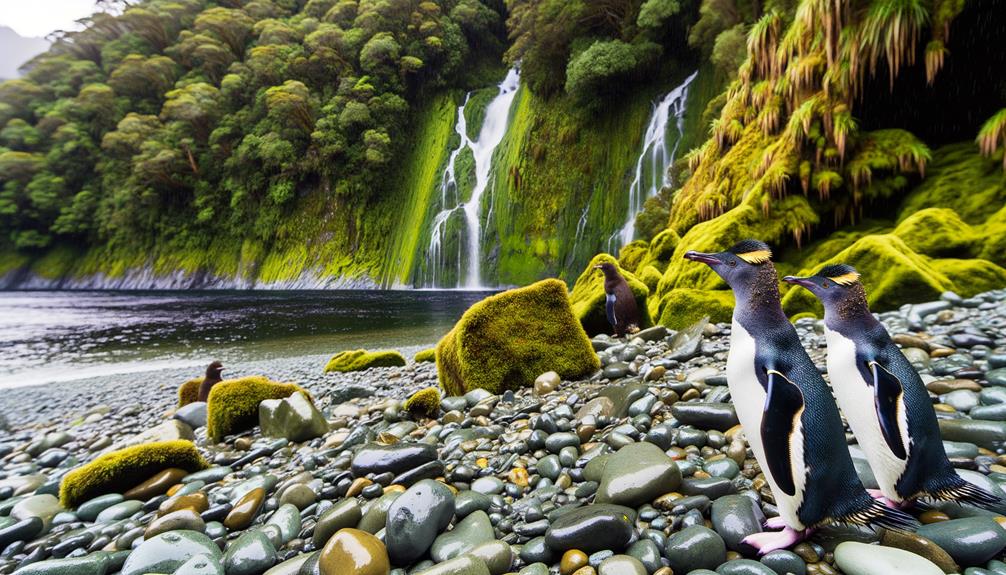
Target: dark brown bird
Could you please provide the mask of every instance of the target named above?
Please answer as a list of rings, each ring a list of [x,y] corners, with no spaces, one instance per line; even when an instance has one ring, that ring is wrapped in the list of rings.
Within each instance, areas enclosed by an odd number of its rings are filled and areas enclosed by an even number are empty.
[[[205,402],[207,401],[211,388],[222,380],[221,374],[224,369],[223,364],[219,361],[214,361],[207,367],[204,379],[199,388],[198,401]]]
[[[615,337],[622,337],[629,333],[634,333],[639,330],[640,318],[635,297],[631,289],[614,264],[606,262],[594,267],[604,272],[605,278],[604,286],[606,297],[606,311],[607,319],[614,329]]]

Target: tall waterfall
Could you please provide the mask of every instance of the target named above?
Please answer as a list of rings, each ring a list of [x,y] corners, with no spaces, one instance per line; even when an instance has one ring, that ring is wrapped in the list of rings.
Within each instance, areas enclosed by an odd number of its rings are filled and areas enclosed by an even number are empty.
[[[458,107],[458,117],[455,128],[461,142],[451,153],[441,181],[441,211],[434,217],[426,260],[428,287],[445,287],[442,273],[453,259],[444,253],[449,233],[448,224],[454,214],[461,213],[464,218],[464,242],[458,242],[458,253],[456,258],[458,287],[475,288],[482,287],[481,269],[482,253],[482,200],[492,174],[492,156],[505,135],[509,122],[509,113],[519,87],[519,70],[513,67],[499,86],[499,91],[495,98],[487,105],[483,122],[476,140],[468,138],[465,110],[471,95],[467,95],[463,104]],[[467,148],[472,152],[474,160],[475,184],[467,201],[463,201],[456,177],[456,159]],[[462,276],[463,261],[467,265]]]
[[[628,210],[625,224],[608,239],[608,252],[614,254],[617,250],[631,242],[634,238],[636,217],[643,208],[645,201],[659,192],[662,187],[673,184],[667,170],[675,161],[684,128],[684,113],[690,85],[697,75],[696,71],[686,78],[683,83],[669,92],[655,105],[644,135],[642,149],[636,163],[634,178],[630,186]],[[669,122],[673,117],[676,133],[672,147],[668,150],[667,141]]]

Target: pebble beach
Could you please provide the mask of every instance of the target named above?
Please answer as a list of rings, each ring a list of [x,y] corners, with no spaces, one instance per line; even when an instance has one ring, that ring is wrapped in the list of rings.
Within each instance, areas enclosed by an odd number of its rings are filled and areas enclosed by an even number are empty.
[[[462,396],[445,397],[428,414],[406,409],[405,401],[418,391],[438,384],[434,362],[345,373],[323,373],[327,356],[309,356],[228,366],[227,378],[257,375],[302,386],[314,400],[302,405],[292,401],[286,418],[214,441],[207,437],[205,403],[178,408],[177,387],[200,373],[175,369],[3,390],[0,402],[0,574],[359,575],[549,575],[940,575],[1006,575],[1006,507],[989,511],[940,502],[910,510],[922,525],[913,533],[834,525],[821,528],[807,541],[760,557],[741,541],[777,514],[772,495],[739,427],[724,376],[731,325],[701,322],[679,333],[657,326],[620,340],[600,335],[591,340],[603,367],[586,380],[566,381],[546,372],[531,387],[497,394],[477,389]],[[911,305],[878,316],[919,372],[932,396],[948,456],[960,475],[1006,500],[1006,290],[963,299],[950,292],[937,301]],[[120,446],[176,439],[193,440],[209,467],[192,473],[176,468],[136,479],[133,487],[63,507],[57,495],[65,474]],[[795,325],[814,362],[823,367],[826,353],[822,321],[802,318]],[[851,433],[850,450],[865,487],[878,487]]]

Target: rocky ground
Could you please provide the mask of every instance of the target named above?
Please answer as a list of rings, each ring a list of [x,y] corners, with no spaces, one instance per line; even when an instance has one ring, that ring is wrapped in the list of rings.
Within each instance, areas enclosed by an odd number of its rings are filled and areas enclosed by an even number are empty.
[[[0,440],[0,573],[105,575],[154,573],[252,575],[412,574],[719,575],[825,574],[874,575],[1005,574],[1006,517],[945,503],[913,511],[923,525],[916,533],[882,532],[836,526],[819,530],[810,541],[760,558],[740,541],[776,513],[771,494],[737,424],[724,375],[730,325],[701,325],[674,335],[656,327],[630,341],[594,340],[605,368],[587,381],[563,382],[545,375],[533,388],[496,395],[481,391],[444,399],[433,419],[407,413],[401,404],[411,393],[436,383],[435,366],[426,364],[348,374],[321,374],[322,357],[234,366],[227,376],[260,373],[277,380],[298,382],[311,392],[330,429],[304,442],[263,436],[259,428],[215,444],[208,442],[196,408],[179,413],[187,425],[172,419],[177,385],[196,374],[176,371],[4,391],[1,403],[10,427]],[[963,300],[953,295],[883,315],[883,320],[921,373],[934,397],[949,455],[963,476],[1006,499],[1006,455],[1006,291]],[[137,434],[155,428],[154,435],[192,436],[213,467],[193,474],[171,472],[136,479],[137,488],[62,509],[55,497],[63,474]],[[823,365],[825,345],[820,322],[801,320],[797,328],[815,360]],[[877,486],[857,446],[851,449],[867,488]]]

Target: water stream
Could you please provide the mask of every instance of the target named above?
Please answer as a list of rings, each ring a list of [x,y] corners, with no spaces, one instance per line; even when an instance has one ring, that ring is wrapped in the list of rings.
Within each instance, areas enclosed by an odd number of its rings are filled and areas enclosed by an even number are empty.
[[[678,86],[669,92],[655,105],[645,132],[641,152],[636,163],[634,177],[629,190],[629,200],[626,221],[622,228],[608,238],[608,253],[617,254],[617,250],[634,240],[636,216],[642,211],[645,201],[658,193],[662,187],[672,185],[668,169],[675,162],[684,128],[684,115],[690,85],[697,75],[697,71],[690,75]],[[674,120],[675,133],[672,146],[668,150],[668,137],[669,123]]]
[[[499,93],[486,107],[484,119],[477,138],[473,140],[468,137],[465,113],[471,94],[467,95],[463,104],[458,107],[458,117],[455,128],[461,142],[451,153],[441,181],[441,211],[434,217],[426,261],[427,272],[425,286],[430,287],[462,287],[473,289],[482,287],[481,267],[483,223],[481,219],[483,197],[488,187],[492,173],[492,157],[497,147],[501,143],[509,125],[509,113],[519,87],[519,70],[513,67],[499,86]],[[456,177],[456,159],[467,147],[473,154],[475,170],[475,183],[469,198],[463,202]],[[457,258],[453,258],[444,253],[449,233],[448,224],[452,217],[459,212],[464,218],[464,241],[459,242]],[[457,265],[457,281],[455,285],[447,286],[444,272],[452,263]]]

